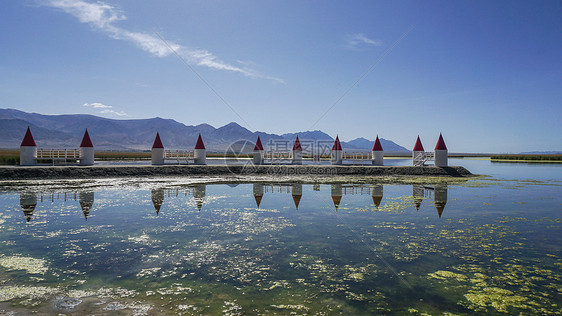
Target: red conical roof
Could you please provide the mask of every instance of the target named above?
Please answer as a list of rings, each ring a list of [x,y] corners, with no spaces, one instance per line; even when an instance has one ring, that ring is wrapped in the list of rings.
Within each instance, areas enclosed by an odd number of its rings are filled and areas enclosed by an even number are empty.
[[[298,151],[302,151],[302,149],[298,136],[296,136],[296,139],[293,146],[293,151],[298,150]]]
[[[20,146],[37,146],[35,142],[31,132],[29,126],[28,127],[26,133],[24,137]]]
[[[420,139],[418,135],[413,151],[424,151],[424,149]]]
[[[152,148],[164,148],[164,147],[161,140],[158,131],[154,141]]]
[[[339,140],[339,138],[337,135],[334,143],[334,144],[332,148],[332,150],[340,150],[341,152],[342,148]]]
[[[435,147],[435,150],[447,150],[447,148],[441,134],[441,132],[437,143]]]
[[[254,151],[257,150],[264,150],[262,145],[260,137],[258,136],[254,149]]]
[[[378,137],[378,135],[377,135],[374,145],[372,149],[372,151],[383,151],[383,149],[381,145],[380,141]]]
[[[81,142],[80,147],[94,147],[91,140],[88,132],[86,128],[86,130],[85,133]]]
[[[195,146],[195,149],[205,149],[204,143],[203,143],[202,139],[201,134],[199,134],[198,139]]]

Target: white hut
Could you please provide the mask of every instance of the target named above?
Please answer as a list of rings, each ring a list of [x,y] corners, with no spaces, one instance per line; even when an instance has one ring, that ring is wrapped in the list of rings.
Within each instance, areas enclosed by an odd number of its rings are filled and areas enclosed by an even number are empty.
[[[383,166],[384,164],[384,154],[382,146],[379,139],[378,134],[377,136],[374,145],[372,149],[372,161],[373,165],[379,166]]]
[[[79,150],[79,165],[86,166],[90,166],[94,164],[94,147],[89,135],[87,128],[82,139]]]
[[[448,165],[448,151],[444,141],[441,132],[437,143],[435,147],[434,156],[435,166],[440,167],[447,167]]]
[[[199,134],[198,139],[195,146],[194,153],[194,163],[200,165],[205,165],[206,163],[206,149],[202,139],[201,134]]]
[[[259,165],[263,164],[264,153],[264,149],[259,136],[258,137],[254,148],[253,157],[253,162],[255,165]]]
[[[423,165],[424,159],[424,149],[418,134],[418,136],[415,145],[412,152],[413,166],[419,165]]]
[[[292,150],[293,156],[292,160],[292,164],[301,165],[302,163],[302,147],[299,140],[298,136],[296,136],[296,139],[293,146]]]
[[[29,126],[28,127],[26,133],[24,137],[20,146],[20,165],[24,166],[29,165],[36,165],[37,161],[37,146],[35,142],[31,132]]]
[[[338,136],[336,136],[331,152],[331,161],[332,165],[341,165],[343,160],[343,156],[342,149]]]
[[[152,161],[152,165],[160,165],[164,164],[165,159],[164,158],[164,147],[161,140],[158,132],[157,132],[152,148],[152,156],[151,154]]]

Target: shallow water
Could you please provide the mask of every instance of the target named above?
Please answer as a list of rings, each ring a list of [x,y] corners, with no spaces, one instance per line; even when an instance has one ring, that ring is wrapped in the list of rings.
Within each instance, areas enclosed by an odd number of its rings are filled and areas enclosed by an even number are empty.
[[[0,310],[25,314],[35,311],[41,314],[223,314],[230,315],[253,314],[444,314],[496,313],[553,314],[562,312],[561,179],[559,165],[510,164],[505,167],[478,160],[455,160],[452,164],[465,166],[474,173],[493,175],[464,182],[399,184],[374,182],[365,184],[309,184],[289,183],[197,184],[179,179],[163,181],[128,179],[50,184],[34,181],[22,186],[5,187],[0,194]]]

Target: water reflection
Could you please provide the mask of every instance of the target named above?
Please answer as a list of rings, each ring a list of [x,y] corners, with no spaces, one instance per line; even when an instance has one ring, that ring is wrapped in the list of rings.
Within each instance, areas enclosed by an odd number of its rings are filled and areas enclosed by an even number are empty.
[[[39,200],[40,203],[48,202],[63,201],[65,202],[69,200],[78,201],[85,219],[86,221],[93,206],[95,193],[92,189],[89,189],[78,192],[71,192],[67,191],[63,192],[43,192],[39,193],[34,191],[24,190],[20,192],[20,205],[21,207],[27,222],[30,222]]]
[[[151,196],[154,208],[155,208],[156,214],[157,216],[159,213],[164,200],[165,192],[164,188],[156,188],[151,190]]]
[[[412,187],[412,194],[415,206],[418,211],[424,199],[427,199],[433,197],[434,203],[438,213],[439,219],[442,215],[447,201],[448,188],[447,184],[440,184],[433,186],[422,185],[418,184],[414,184]]]
[[[343,188],[342,184],[331,184],[331,195],[333,203],[337,211],[341,202],[341,201],[343,194]]]
[[[32,216],[37,204],[37,195],[35,192],[23,191],[21,192],[20,193],[20,204],[27,222],[31,220]]]
[[[380,205],[383,197],[383,185],[379,184],[373,186],[371,196],[372,194],[372,199],[375,206],[377,209]]]
[[[418,212],[426,193],[426,190],[423,185],[418,184],[414,184],[413,186],[412,184],[412,194],[415,206]]]
[[[89,190],[87,191],[81,191],[79,194],[79,203],[81,207],[83,213],[86,221],[94,202],[94,192],[93,190]]]
[[[296,210],[297,209],[298,209],[302,195],[302,183],[296,183],[291,185],[291,195],[292,195]]]
[[[85,219],[89,216],[94,203],[95,194],[93,189],[76,192],[40,193],[28,190],[20,191],[20,204],[27,221],[30,222],[38,202],[61,200],[78,200]],[[256,207],[259,209],[265,193],[272,194],[291,194],[295,209],[299,210],[304,192],[308,194],[321,191],[321,184],[283,183],[252,183],[252,190]],[[177,197],[182,196],[191,197],[198,211],[202,211],[207,192],[207,184],[188,185],[170,188],[162,187],[153,188],[150,192],[152,203],[157,216],[160,212],[166,197]],[[343,197],[347,195],[371,195],[373,206],[378,210],[384,209],[383,197],[384,185],[380,184],[351,184],[331,183],[330,188],[330,194],[335,210],[339,210]],[[448,197],[448,188],[447,184],[432,185],[413,184],[412,189],[412,198],[414,207],[419,211],[424,199],[433,199],[439,217],[442,216]],[[360,207],[365,207],[365,205],[355,205],[358,201],[352,199],[351,204]],[[302,189],[309,185],[309,191]],[[228,185],[233,189],[237,186]]]
[[[200,212],[201,210],[205,199],[206,191],[206,185],[204,184],[200,184],[193,187],[193,197],[197,207]]]
[[[259,208],[264,194],[264,184],[262,183],[254,183],[253,186],[253,193],[257,207],[258,208]]]
[[[445,183],[444,185],[436,185],[434,191],[434,203],[436,208],[438,212],[439,218],[442,214],[444,209],[447,202],[448,187]]]

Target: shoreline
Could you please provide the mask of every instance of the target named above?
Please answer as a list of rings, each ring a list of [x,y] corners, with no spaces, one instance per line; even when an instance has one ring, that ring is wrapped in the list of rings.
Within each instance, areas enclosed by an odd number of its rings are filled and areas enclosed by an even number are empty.
[[[92,166],[0,166],[0,181],[9,180],[86,179],[120,177],[199,176],[252,176],[257,175],[280,176],[317,176],[321,177],[342,176],[395,176],[399,177],[418,176],[447,177],[468,177],[474,175],[462,166],[439,167],[431,166],[368,166],[346,165],[221,165],[161,165],[157,166],[149,165],[97,165]]]

